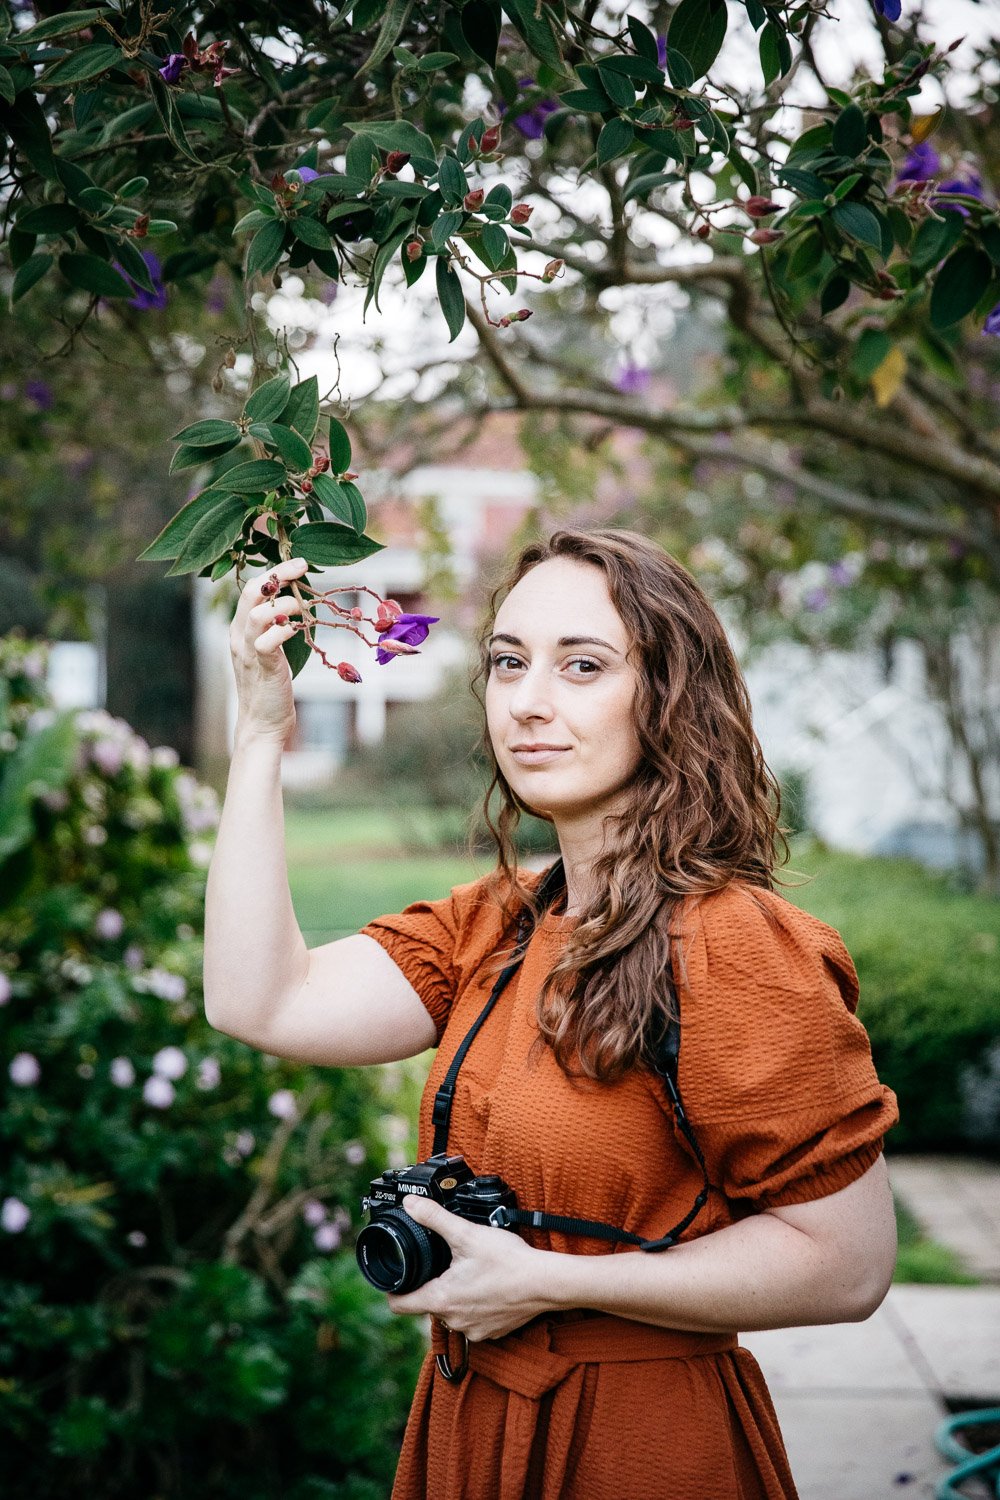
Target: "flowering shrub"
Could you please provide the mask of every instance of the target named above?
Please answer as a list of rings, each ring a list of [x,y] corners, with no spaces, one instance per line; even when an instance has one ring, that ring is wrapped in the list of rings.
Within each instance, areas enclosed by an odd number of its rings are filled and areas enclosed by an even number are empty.
[[[350,1243],[353,1213],[373,1169],[402,1154],[401,1115],[386,1112],[364,1072],[308,1069],[261,1054],[208,1028],[200,1002],[200,925],[216,798],[164,747],[152,749],[123,723],[102,712],[58,713],[44,694],[45,647],[15,635],[0,639],[0,1030],[4,1060],[0,1096],[4,1165],[0,1202],[0,1436],[11,1492],[73,1496],[262,1497],[281,1493],[297,1500],[377,1500],[387,1494],[422,1345],[412,1320],[397,1320],[358,1273]]]

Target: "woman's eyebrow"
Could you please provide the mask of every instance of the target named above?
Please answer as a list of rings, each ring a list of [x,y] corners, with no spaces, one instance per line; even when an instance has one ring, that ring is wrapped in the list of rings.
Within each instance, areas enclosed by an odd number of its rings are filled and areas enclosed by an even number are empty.
[[[572,646],[590,644],[595,644],[603,647],[615,654],[620,654],[617,649],[607,642],[595,637],[577,636],[563,636],[557,641],[557,646]],[[495,641],[505,641],[523,648],[525,643],[519,638],[514,635],[505,633],[496,633],[491,636],[488,644],[492,645]]]

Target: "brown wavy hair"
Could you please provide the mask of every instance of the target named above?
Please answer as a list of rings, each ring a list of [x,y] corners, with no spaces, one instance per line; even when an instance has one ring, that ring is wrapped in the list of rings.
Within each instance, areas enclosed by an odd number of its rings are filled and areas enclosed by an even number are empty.
[[[737,882],[772,889],[775,866],[788,858],[788,846],[779,824],[780,792],[753,728],[750,699],[740,667],[714,608],[691,574],[658,544],[631,530],[567,528],[525,546],[490,597],[489,612],[478,637],[479,661],[470,685],[483,711],[482,747],[493,774],[481,810],[497,846],[497,866],[487,879],[483,893],[502,907],[505,937],[512,939],[516,920],[525,907],[536,921],[543,915],[533,889],[519,878],[513,834],[528,806],[520,800],[496,762],[479,685],[491,672],[489,640],[499,602],[534,566],[553,558],[568,558],[599,567],[629,638],[629,657],[639,676],[632,714],[642,753],[623,810],[604,815],[604,848],[592,865],[592,897],[538,994],[538,1045],[549,1043],[563,1072],[573,1077],[576,1063],[589,1078],[614,1082],[635,1065],[651,1061],[656,1040],[676,1010],[671,959],[682,902]],[[502,805],[495,823],[489,809],[495,787]],[[497,955],[496,970],[511,957],[509,944]]]

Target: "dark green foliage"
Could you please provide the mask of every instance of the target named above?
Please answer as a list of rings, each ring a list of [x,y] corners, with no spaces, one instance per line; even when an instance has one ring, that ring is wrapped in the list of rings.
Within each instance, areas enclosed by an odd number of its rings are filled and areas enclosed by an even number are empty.
[[[55,716],[40,690],[45,648],[13,636],[0,642],[0,796],[6,840],[0,852],[0,1042],[5,1060],[0,1096],[3,1169],[0,1290],[0,1439],[5,1493],[77,1500],[127,1500],[154,1494],[166,1500],[272,1500],[275,1495],[386,1500],[423,1345],[418,1323],[394,1316],[356,1268],[350,1236],[363,1189],[388,1155],[389,1084],[366,1070],[315,1070],[282,1062],[214,1031],[204,1020],[200,992],[205,865],[218,802],[167,750],[152,750],[123,723],[102,712]]]

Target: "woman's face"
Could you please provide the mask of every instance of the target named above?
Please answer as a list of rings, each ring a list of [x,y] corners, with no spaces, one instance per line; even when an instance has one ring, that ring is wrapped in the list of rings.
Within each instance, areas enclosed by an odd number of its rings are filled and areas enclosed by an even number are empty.
[[[601,568],[575,559],[555,558],[536,565],[511,590],[496,613],[490,647],[491,664],[485,695],[488,728],[497,761],[511,787],[532,811],[548,813],[556,823],[605,809],[609,799],[630,781],[642,755],[631,716],[638,675],[626,658],[628,643],[625,627],[609,595]],[[517,746],[536,744],[559,747],[557,753],[518,753]]]

